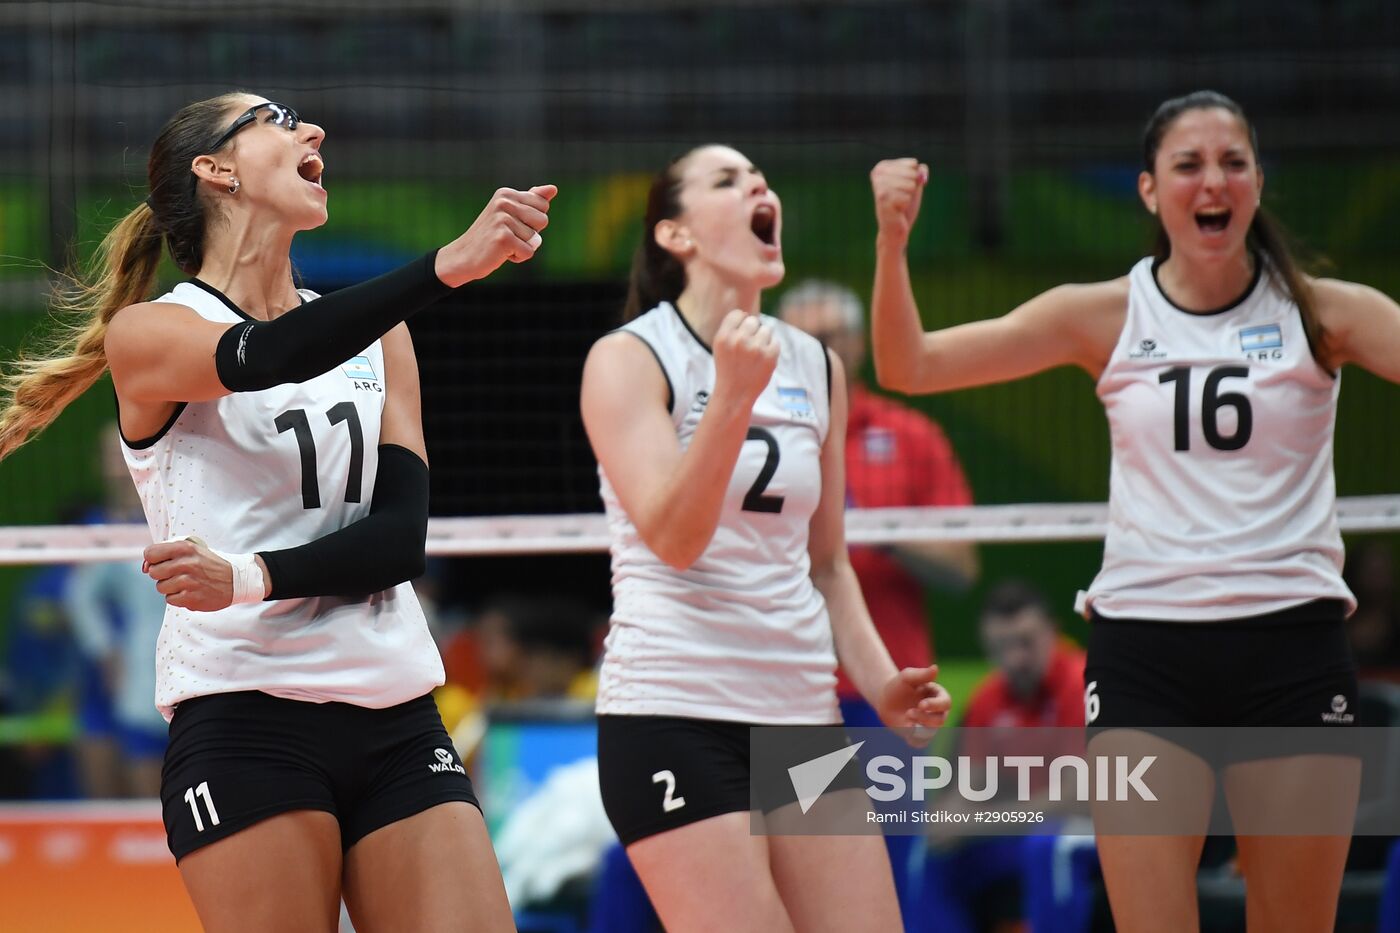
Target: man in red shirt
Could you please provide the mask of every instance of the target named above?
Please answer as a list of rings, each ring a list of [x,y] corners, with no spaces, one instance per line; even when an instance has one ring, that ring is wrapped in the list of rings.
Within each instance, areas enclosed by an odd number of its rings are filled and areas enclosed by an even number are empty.
[[[979,628],[985,653],[995,668],[973,691],[962,725],[966,727],[1081,727],[1085,726],[1084,687],[1085,654],[1082,649],[1063,638],[1042,594],[1021,581],[1007,581],[996,586],[987,596]]]
[[[939,426],[918,411],[868,391],[856,377],[867,354],[863,308],[856,294],[843,286],[808,280],[786,292],[777,310],[778,317],[816,337],[839,357],[846,372],[849,406],[846,442],[847,507],[969,506],[972,502],[968,483],[948,441]],[[979,568],[976,550],[972,544],[922,543],[877,547],[851,547],[850,558],[874,622],[897,667],[928,666],[933,655],[924,596],[924,586],[935,585],[961,593],[976,581]],[[846,725],[879,726],[880,722],[843,673],[837,684]]]
[[[866,356],[864,313],[860,299],[847,287],[809,280],[786,292],[777,310],[778,317],[816,337],[841,359],[847,380],[848,410],[845,463],[848,507],[863,508],[971,505],[968,483],[948,441],[939,426],[919,412],[869,391],[856,379]],[[970,587],[980,571],[976,551],[972,544],[924,543],[874,547],[850,547],[850,559],[874,623],[898,668],[930,665],[933,654],[923,588],[932,585],[960,592]],[[908,927],[911,914],[909,874],[915,836],[891,835],[886,837],[899,898]],[[843,673],[838,671],[838,695],[845,725],[852,727],[881,727],[880,719]],[[901,741],[892,737],[896,755],[903,749]],[[879,754],[878,741],[866,750]]]

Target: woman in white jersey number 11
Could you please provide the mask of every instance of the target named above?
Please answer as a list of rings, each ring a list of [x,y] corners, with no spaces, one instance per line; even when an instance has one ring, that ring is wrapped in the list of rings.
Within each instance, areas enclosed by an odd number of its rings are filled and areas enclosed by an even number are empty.
[[[652,184],[624,327],[594,344],[584,370],[581,403],[584,422],[597,459],[611,539],[614,609],[599,685],[599,769],[605,807],[665,926],[672,931],[894,930],[901,928],[888,859],[880,837],[757,836],[750,830],[749,729],[752,725],[839,725],[834,672],[837,657],[890,726],[938,725],[948,710],[947,692],[932,681],[936,668],[896,670],[871,622],[846,555],[843,525],[846,398],[840,366],[812,337],[758,313],[761,293],[782,279],[781,204],[760,171],[731,147],[698,146],[669,165]]]
[[[1158,743],[1178,766],[1167,789],[1183,803],[1166,835],[1115,834],[1097,805],[1098,848],[1114,917],[1120,931],[1197,930],[1196,871],[1217,780],[1236,819],[1264,812],[1277,819],[1269,833],[1237,837],[1250,930],[1332,931],[1359,784],[1358,759],[1320,753],[1327,732],[1353,723],[1358,681],[1341,621],[1356,603],[1340,577],[1342,559],[1332,468],[1332,437],[1340,367],[1350,362],[1392,381],[1400,381],[1400,305],[1369,287],[1302,275],[1261,203],[1264,179],[1254,132],[1237,103],[1206,90],[1162,103],[1146,127],[1139,195],[1160,222],[1157,249],[1120,280],[1054,288],[999,318],[923,333],[904,252],[928,171],[911,158],[882,162],[871,172],[879,227],[873,309],[875,361],[881,384],[913,394],[1010,381],[1059,365],[1076,365],[1092,375],[1109,418],[1113,460],[1103,569],[1079,602],[1092,621],[1085,678],[1091,753],[1117,742]],[[1214,727],[1288,727],[1288,746],[1263,755],[1236,748],[1193,748],[1189,755],[1141,729]],[[1287,820],[1325,805],[1337,816],[1324,834],[1290,836]],[[1275,778],[1304,766],[1326,793],[1300,792],[1296,781]]]
[[[166,124],[152,146],[148,167],[150,194],[105,238],[91,276],[76,280],[64,308],[82,320],[48,356],[23,362],[6,383],[9,398],[0,419],[0,457],[19,446],[111,367],[124,452],[156,543],[146,550],[146,567],[168,606],[156,649],[157,704],[172,724],[160,789],[168,840],[203,926],[209,931],[335,930],[342,896],[358,929],[513,931],[511,913],[474,793],[438,715],[430,690],[443,682],[443,668],[409,581],[423,571],[428,505],[428,479],[415,354],[404,319],[454,288],[534,255],[554,188],[500,191],[464,235],[401,269],[324,297],[294,287],[289,252],[293,235],[327,221],[320,129],[286,105],[234,92],[185,106]],[[164,246],[189,280],[149,301]]]

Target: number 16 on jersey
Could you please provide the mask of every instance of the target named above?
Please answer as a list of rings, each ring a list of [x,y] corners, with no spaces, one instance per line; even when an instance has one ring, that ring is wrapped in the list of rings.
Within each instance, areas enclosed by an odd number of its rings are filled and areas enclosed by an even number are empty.
[[[1203,388],[1200,411],[1202,432],[1207,443],[1213,448],[1224,451],[1240,450],[1248,443],[1253,429],[1253,414],[1249,398],[1240,392],[1220,392],[1222,381],[1226,379],[1249,379],[1250,370],[1244,366],[1222,366],[1213,369],[1207,374]],[[1161,373],[1157,380],[1162,384],[1175,383],[1174,418],[1174,449],[1180,452],[1190,450],[1191,367],[1178,366]],[[1221,433],[1218,422],[1219,414],[1222,408],[1233,408],[1236,413],[1236,429],[1228,436]]]

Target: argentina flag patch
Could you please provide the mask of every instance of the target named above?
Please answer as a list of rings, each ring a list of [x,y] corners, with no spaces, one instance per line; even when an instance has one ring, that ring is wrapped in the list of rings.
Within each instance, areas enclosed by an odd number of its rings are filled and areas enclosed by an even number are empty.
[[[805,388],[797,387],[785,387],[779,386],[777,390],[781,407],[792,414],[800,416],[810,416],[813,412],[811,401]]]
[[[1242,351],[1251,351],[1278,348],[1282,347],[1282,339],[1281,328],[1277,323],[1259,326],[1242,328],[1239,333]]]
[[[342,366],[342,372],[347,376],[355,380],[378,381],[377,376],[369,359],[364,356],[356,356],[345,362]]]

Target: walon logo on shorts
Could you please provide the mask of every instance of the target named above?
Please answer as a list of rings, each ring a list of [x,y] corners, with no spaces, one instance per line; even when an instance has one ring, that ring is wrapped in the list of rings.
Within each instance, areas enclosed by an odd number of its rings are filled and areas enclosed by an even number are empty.
[[[1354,714],[1347,712],[1348,702],[1344,695],[1338,694],[1331,699],[1331,711],[1320,715],[1323,722],[1341,724],[1352,724],[1355,720]]]
[[[455,762],[451,753],[447,749],[438,748],[434,750],[434,754],[437,759],[437,763],[429,765],[430,772],[437,773],[454,771],[465,775],[465,768]]]

